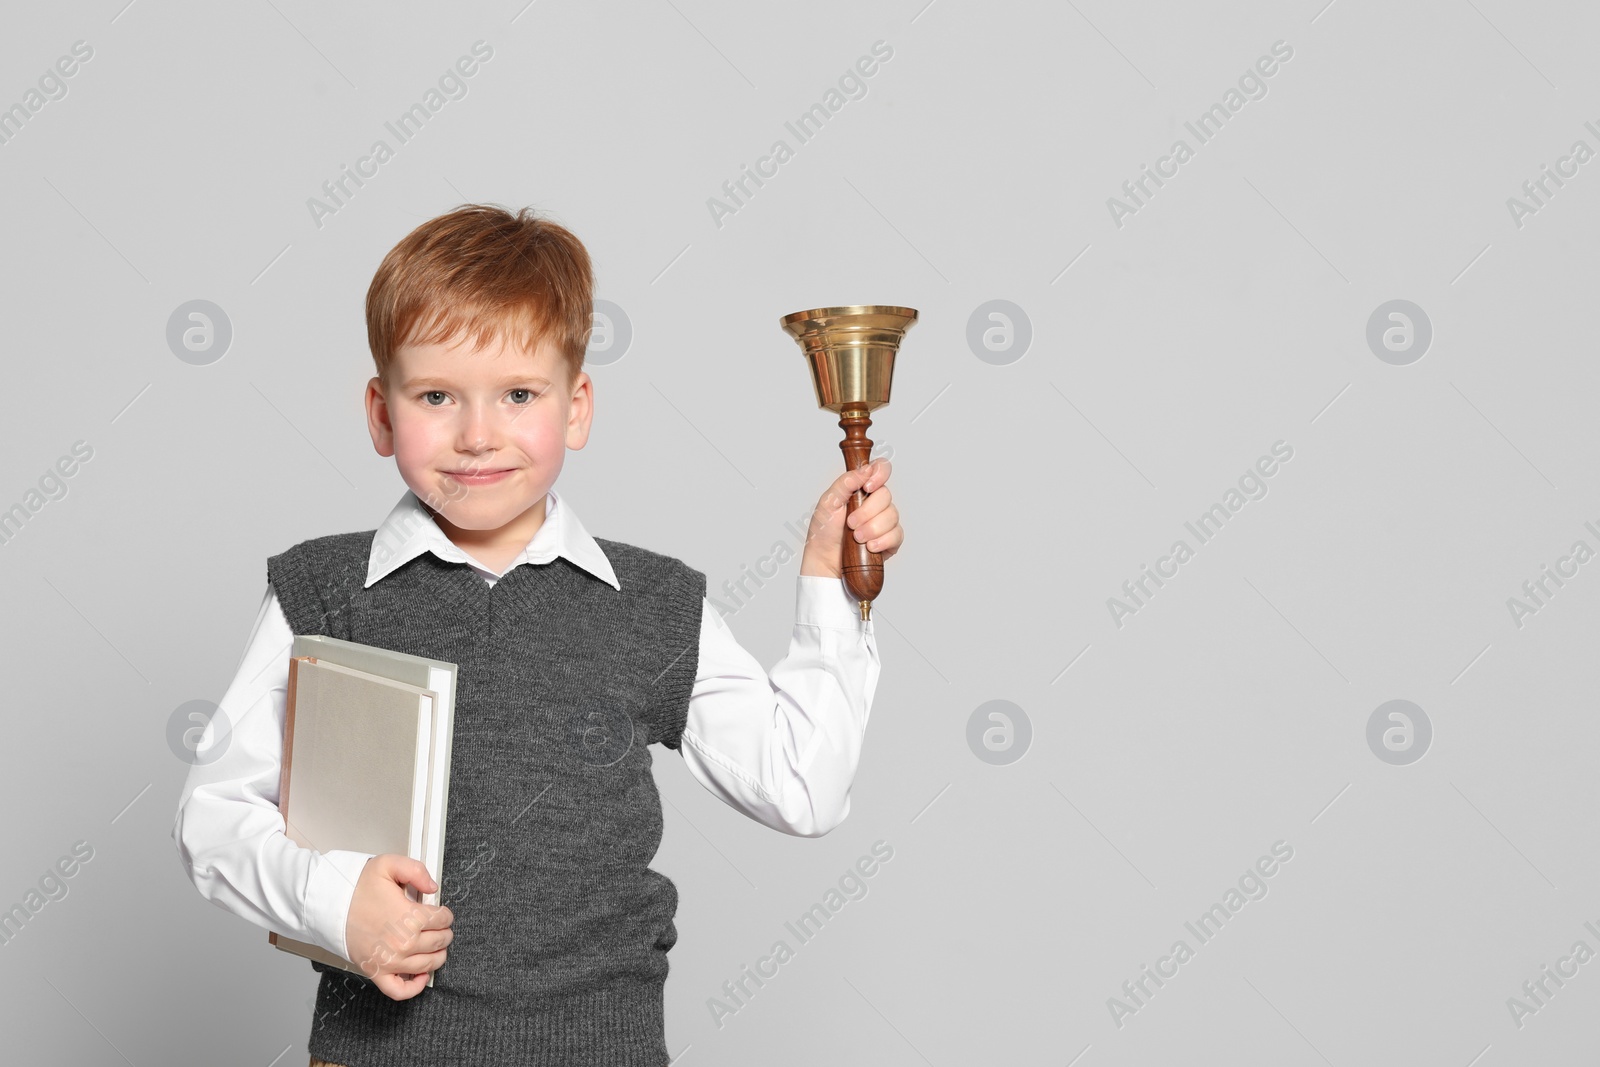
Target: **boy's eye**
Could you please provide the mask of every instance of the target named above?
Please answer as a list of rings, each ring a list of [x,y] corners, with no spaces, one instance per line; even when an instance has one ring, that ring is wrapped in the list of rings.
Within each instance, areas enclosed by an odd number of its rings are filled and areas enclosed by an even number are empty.
[[[511,389],[508,394],[512,399],[514,403],[520,406],[530,403],[543,394],[526,388]],[[421,397],[427,406],[441,406],[449,394],[439,390],[432,390],[422,393]],[[436,402],[434,398],[439,398]]]

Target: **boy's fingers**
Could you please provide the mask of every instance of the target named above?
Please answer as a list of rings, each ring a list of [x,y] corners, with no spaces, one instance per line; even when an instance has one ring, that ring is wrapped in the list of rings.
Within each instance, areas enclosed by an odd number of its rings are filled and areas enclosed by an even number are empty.
[[[875,490],[889,479],[892,469],[892,462],[886,458],[881,458],[873,461],[869,466],[872,470],[870,481],[871,489]]]
[[[443,950],[453,942],[454,936],[453,930],[429,928],[419,932],[413,940],[414,950],[420,953],[431,953]]]
[[[374,981],[382,992],[392,1000],[403,1000],[412,998],[426,986],[427,975],[414,975],[409,979],[396,974],[381,974]]]
[[[870,514],[864,506],[856,511],[851,518],[861,520],[852,525],[847,521],[847,525],[851,526],[851,536],[863,541],[886,535],[898,526],[898,514],[896,509],[887,507]]]
[[[411,954],[396,962],[396,968],[399,973],[404,974],[421,975],[425,981],[428,974],[442,966],[447,954],[443,949],[437,952]]]
[[[431,893],[439,890],[439,886],[429,873],[425,865],[417,860],[407,857],[394,855],[388,856],[390,877],[398,884],[415,886],[421,893]]]
[[[868,464],[847,473],[861,486],[869,491],[875,490],[887,481],[892,466],[889,460],[881,459],[871,460]]]
[[[862,466],[846,472],[846,476],[859,485],[868,480],[878,481],[877,477],[881,472],[881,465],[883,461],[874,460]]]
[[[867,494],[865,499],[846,519],[847,527],[854,529],[893,506],[892,492],[885,484]]]
[[[888,478],[890,465],[888,461],[879,459],[861,467],[844,472],[837,478],[824,498],[831,511],[845,505],[846,499],[859,489],[865,489],[869,494],[877,490]]]

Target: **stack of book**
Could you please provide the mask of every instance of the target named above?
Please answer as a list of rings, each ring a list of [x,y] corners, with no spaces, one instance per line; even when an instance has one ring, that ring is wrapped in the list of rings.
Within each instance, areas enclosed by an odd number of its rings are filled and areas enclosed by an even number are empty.
[[[319,635],[303,635],[294,638],[291,653],[279,801],[288,837],[298,845],[321,852],[348,850],[375,854],[396,853],[422,861],[436,882],[440,882],[444,848],[457,665]],[[359,974],[366,974],[356,963],[316,946],[271,932],[269,942],[280,950]],[[437,907],[440,893],[422,894],[408,886],[409,899]]]

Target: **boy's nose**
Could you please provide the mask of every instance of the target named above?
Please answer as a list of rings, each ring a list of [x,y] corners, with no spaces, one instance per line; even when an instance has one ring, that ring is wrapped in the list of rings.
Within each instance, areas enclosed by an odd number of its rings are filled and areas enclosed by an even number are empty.
[[[495,423],[493,413],[479,406],[469,406],[464,409],[458,428],[457,448],[462,451],[479,452],[487,450],[497,444],[498,428]]]

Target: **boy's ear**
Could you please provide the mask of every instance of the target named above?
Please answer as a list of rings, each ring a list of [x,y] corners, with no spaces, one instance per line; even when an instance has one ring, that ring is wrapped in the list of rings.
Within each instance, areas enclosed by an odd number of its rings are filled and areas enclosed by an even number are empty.
[[[395,454],[393,429],[381,379],[376,376],[369,380],[364,398],[369,429],[375,449],[380,456],[389,457]]]
[[[566,429],[565,444],[568,449],[576,450],[584,447],[587,441],[593,414],[593,396],[592,381],[586,373],[580,371],[576,377],[570,398],[569,415]]]

